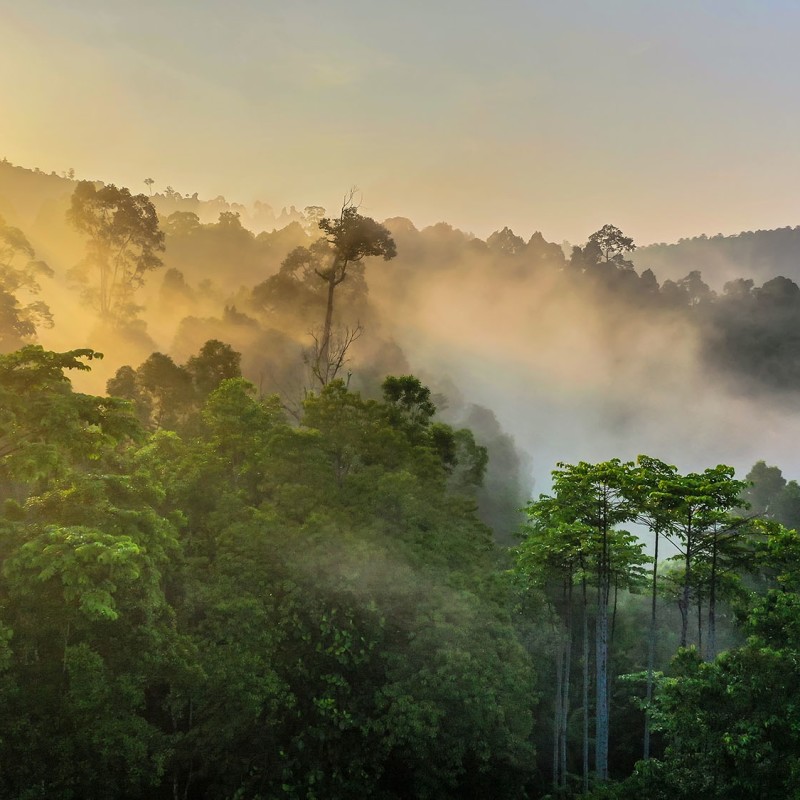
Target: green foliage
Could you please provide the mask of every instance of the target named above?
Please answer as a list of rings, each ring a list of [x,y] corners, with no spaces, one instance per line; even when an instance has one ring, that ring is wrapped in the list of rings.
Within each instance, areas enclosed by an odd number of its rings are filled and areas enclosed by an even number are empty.
[[[224,380],[239,377],[241,356],[231,346],[213,338],[204,344],[198,355],[191,357],[184,366],[175,364],[171,357],[161,353],[153,353],[135,370],[129,366],[120,367],[113,378],[107,382],[107,390],[110,395],[132,401],[139,419],[145,427],[152,429],[185,429],[197,415],[201,404]]]
[[[356,262],[366,257],[382,256],[384,260],[391,260],[396,254],[396,246],[388,230],[382,225],[358,213],[358,207],[346,201],[338,218],[323,217],[319,222],[319,227],[328,242],[334,249],[336,257],[336,269],[343,269],[348,262]]]
[[[163,433],[150,447],[145,460],[159,474],[170,475],[176,504],[187,510],[186,551],[196,577],[186,576],[181,616],[199,647],[205,684],[172,695],[185,729],[178,749],[202,748],[201,765],[190,774],[184,760],[180,781],[192,780],[215,795],[237,791],[295,797],[401,796],[413,780],[418,796],[462,796],[464,781],[487,781],[503,760],[523,775],[528,768],[527,663],[499,606],[485,594],[481,581],[493,567],[488,535],[459,497],[447,495],[448,470],[434,444],[385,404],[364,400],[335,381],[307,400],[301,428],[288,426],[276,401],[259,402],[246,381],[226,381],[210,396],[203,413],[203,431],[188,449]],[[458,696],[467,693],[468,680],[474,720],[458,712]],[[251,739],[254,718],[266,725],[257,739]],[[447,644],[458,630],[460,643],[451,656]],[[229,765],[224,775],[212,766],[223,761]],[[262,755],[264,742],[270,743],[266,762]]]
[[[746,476],[751,485],[743,492],[743,497],[749,504],[752,513],[766,519],[770,519],[795,530],[800,529],[800,488],[796,481],[786,481],[779,468],[766,465],[765,461],[758,461]]]
[[[114,379],[130,396],[138,391],[162,423],[146,438],[126,402],[73,393],[64,371],[85,368],[94,351],[50,353],[34,347],[0,358],[4,501],[0,535],[0,792],[3,796],[77,798],[180,796],[318,798],[521,798],[539,784],[533,744],[544,726],[535,712],[551,657],[562,682],[554,732],[563,754],[562,791],[574,780],[576,732],[585,712],[575,701],[576,622],[595,625],[594,650],[579,659],[595,668],[597,737],[635,713],[624,708],[630,684],[615,681],[613,670],[639,671],[637,599],[646,560],[626,524],[645,519],[680,542],[691,531],[696,538],[691,589],[698,601],[748,567],[727,539],[742,486],[725,466],[684,477],[655,459],[558,466],[551,495],[533,503],[515,567],[526,593],[516,596],[501,575],[490,532],[475,516],[475,500],[487,454],[467,429],[456,430],[438,420],[429,390],[412,376],[389,377],[381,400],[364,398],[335,379],[306,398],[299,421],[289,422],[277,397],[262,398],[238,373],[237,354],[216,340],[183,367],[160,355]],[[785,797],[800,773],[794,704],[800,612],[793,591],[800,562],[795,533],[766,518],[740,528],[760,571],[784,590],[750,602],[747,645],[705,663],[686,650],[657,684],[651,718],[666,746],[663,757],[640,765],[627,781],[599,790],[597,796],[691,797],[689,786],[709,797]],[[610,753],[631,749],[633,737],[626,733]],[[525,607],[529,620],[518,618],[512,600]],[[707,555],[717,548],[716,578]]]
[[[237,366],[235,353],[213,342],[185,368],[154,358],[143,371],[118,373],[117,385],[149,393],[154,412],[163,402],[164,419],[182,405],[164,390],[181,369],[180,385],[202,384],[192,402],[200,409],[180,433],[162,428],[144,440],[127,404],[73,394],[63,371],[82,367],[92,351],[54,354],[34,348],[4,359],[3,411],[21,448],[46,447],[52,456],[32,483],[18,484],[1,520],[3,566],[0,599],[0,790],[4,796],[79,798],[179,796],[305,798],[522,796],[533,765],[529,737],[535,698],[530,660],[516,638],[498,576],[490,532],[474,517],[474,494],[486,457],[469,433],[433,421],[429,393],[415,378],[403,377],[397,401],[366,400],[335,380],[307,398],[300,425],[289,425],[277,398],[259,399],[252,384],[230,374]],[[20,432],[36,418],[25,402],[55,421],[36,430],[37,440]]]
[[[800,711],[797,704],[800,681],[798,657],[800,607],[795,596],[776,592],[765,597],[754,609],[747,626],[753,635],[744,647],[721,654],[714,662],[703,663],[693,650],[681,651],[674,662],[674,677],[661,678],[654,720],[669,741],[663,761],[640,764],[631,778],[622,783],[613,796],[622,798],[646,796],[660,798],[782,798],[795,796],[800,769]]]
[[[37,345],[30,345],[17,352],[0,356],[0,482],[45,480],[63,474],[72,464],[100,462],[109,445],[139,435],[140,431],[126,403],[112,398],[101,398],[73,392],[69,381],[63,374],[64,370],[86,370],[90,367],[83,361],[102,358],[102,354],[87,349],[59,353],[47,352]]]
[[[435,413],[436,409],[430,398],[430,390],[423,386],[420,381],[412,376],[403,376],[399,377],[389,376],[383,381],[382,388],[384,400],[396,408],[398,413],[407,418],[410,422],[425,425]]]
[[[218,340],[209,340],[203,346],[197,356],[193,356],[186,362],[186,369],[191,375],[196,390],[201,397],[205,398],[221,384],[223,380],[239,377],[241,373],[240,365],[241,361],[241,354],[233,350],[231,346]]]

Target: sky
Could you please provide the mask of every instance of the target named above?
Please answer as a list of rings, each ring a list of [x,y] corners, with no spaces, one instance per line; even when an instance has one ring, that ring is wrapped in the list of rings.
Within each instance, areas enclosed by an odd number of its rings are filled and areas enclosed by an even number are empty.
[[[482,237],[507,225],[525,238],[538,229],[549,241],[580,243],[604,224],[612,222],[640,244],[800,224],[800,105],[798,99],[800,4],[775,0],[671,0],[564,0],[558,3],[529,0],[408,0],[398,4],[363,0],[211,1],[0,0],[0,156],[20,165],[107,181],[145,192],[144,178],[153,177],[155,186],[234,201],[335,208],[350,187],[359,186],[364,212],[379,219],[405,215],[419,227],[445,221]]]

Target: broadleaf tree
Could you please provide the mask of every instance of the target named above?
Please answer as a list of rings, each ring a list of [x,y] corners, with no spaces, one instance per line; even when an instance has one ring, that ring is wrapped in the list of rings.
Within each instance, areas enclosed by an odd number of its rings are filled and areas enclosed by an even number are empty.
[[[81,181],[73,193],[67,218],[72,226],[89,237],[85,259],[71,271],[72,277],[84,286],[84,296],[95,308],[104,322],[119,325],[129,322],[138,312],[134,299],[135,290],[142,286],[148,273],[163,265],[158,253],[165,249],[163,233],[160,229],[156,211],[150,199],[142,194],[132,195],[129,189],[108,185],[97,188],[93,182]]]

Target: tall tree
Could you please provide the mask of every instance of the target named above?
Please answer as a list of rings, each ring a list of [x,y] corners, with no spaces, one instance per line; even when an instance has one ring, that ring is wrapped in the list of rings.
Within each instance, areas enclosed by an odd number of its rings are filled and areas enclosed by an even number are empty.
[[[74,278],[87,286],[84,294],[95,306],[103,321],[121,325],[133,318],[137,310],[133,300],[135,290],[143,284],[147,273],[162,266],[162,262],[157,254],[165,249],[163,233],[160,229],[155,208],[149,198],[142,194],[134,195],[127,189],[109,185],[97,189],[93,182],[81,181],[75,189],[67,215],[68,221],[79,231],[89,236],[86,258],[71,273]],[[90,287],[90,273],[96,273],[97,282]]]
[[[609,728],[609,657],[611,646],[609,622],[609,605],[613,579],[642,563],[641,544],[634,543],[631,535],[619,530],[619,526],[636,518],[636,506],[631,496],[632,464],[614,459],[600,464],[579,463],[575,465],[560,463],[553,473],[553,502],[562,521],[571,523],[586,533],[586,562],[593,569],[596,594],[595,633],[595,770],[598,780],[605,781],[608,777]]]
[[[596,711],[595,742],[595,769],[598,780],[603,781],[608,779],[609,724],[609,677],[608,673],[610,644],[609,627],[609,605],[612,575],[617,566],[613,546],[615,527],[633,519],[635,512],[627,492],[631,465],[615,459],[594,465],[582,462],[576,465],[561,464],[553,474],[555,495],[572,506],[576,520],[591,528],[596,581],[595,654],[595,689]]]
[[[40,292],[39,278],[52,276],[52,270],[43,261],[35,259],[35,252],[28,239],[20,229],[6,224],[4,218],[0,215],[0,352],[8,352],[22,346],[34,336],[37,326],[52,327],[52,317],[49,307],[40,300],[31,299]],[[29,296],[21,299],[20,293]]]
[[[764,460],[759,460],[745,477],[749,484],[743,493],[744,499],[749,503],[752,513],[759,516],[774,517],[774,507],[787,482],[783,476],[780,468],[773,466],[767,466]]]
[[[640,762],[635,771],[613,794],[621,800],[636,800],[643,797],[659,800],[693,800],[697,798],[736,798],[740,800],[774,800],[796,797],[800,764],[800,717],[797,700],[800,689],[800,641],[798,636],[800,612],[797,593],[791,591],[773,591],[758,600],[745,623],[746,644],[726,652],[711,662],[703,662],[695,651],[683,651],[673,660],[672,677],[662,679],[654,710],[668,745],[663,759]]]
[[[121,366],[107,384],[108,395],[127,399],[133,403],[139,418],[146,428],[154,429],[164,428],[172,430],[181,429],[197,412],[202,403],[224,380],[241,377],[240,362],[242,356],[229,345],[213,338],[204,344],[198,355],[192,357],[183,365],[175,364],[171,357],[161,353],[153,353],[135,370],[130,366]]]
[[[583,252],[598,256],[596,260],[613,263],[619,266],[625,266],[629,264],[624,258],[625,254],[633,251],[636,247],[632,238],[625,236],[620,229],[607,223],[601,229],[590,235],[587,245]]]
[[[720,465],[700,472],[677,475],[662,482],[660,489],[663,503],[668,510],[668,520],[665,532],[672,543],[678,548],[683,567],[681,592],[678,603],[681,615],[681,627],[680,646],[686,648],[688,641],[689,612],[692,598],[693,570],[702,559],[709,558],[713,564],[718,555],[719,540],[718,534],[721,529],[731,529],[730,515],[732,510],[740,506],[742,493],[748,483],[734,479],[734,471],[731,467]],[[714,573],[711,586],[715,586],[716,576]],[[715,611],[715,601],[712,605],[712,618]]]
[[[516,553],[516,572],[524,576],[527,583],[541,591],[551,605],[556,622],[555,645],[556,678],[554,696],[552,781],[554,789],[565,788],[567,781],[567,728],[570,701],[571,663],[573,632],[573,585],[579,580],[585,588],[586,576],[587,547],[592,531],[581,523],[570,519],[570,514],[560,507],[557,498],[541,496],[538,500],[529,504],[527,510],[529,520],[524,529],[524,539]],[[588,640],[584,639],[583,673],[588,676]],[[588,722],[588,691],[583,696],[583,717]],[[586,591],[583,595],[583,621],[587,619]],[[588,780],[588,764],[584,764],[584,779]],[[588,727],[585,726],[584,740],[588,747]]]
[[[675,479],[677,472],[676,468],[657,459],[642,455],[637,458],[637,467],[633,483],[633,489],[638,509],[638,521],[646,525],[652,533],[654,540],[654,550],[652,566],[651,595],[651,612],[648,639],[647,674],[645,708],[645,725],[643,741],[643,759],[648,760],[650,756],[651,722],[651,706],[653,697],[657,615],[659,550],[660,540],[669,523],[670,500],[669,483]]]
[[[389,230],[371,218],[361,215],[353,199],[355,193],[351,191],[344,201],[338,218],[322,218],[318,223],[330,250],[326,265],[314,268],[316,273],[326,283],[327,289],[326,311],[322,330],[316,344],[312,367],[315,377],[323,386],[333,379],[342,365],[344,353],[337,352],[331,359],[335,289],[347,278],[348,270],[361,263],[364,258],[381,256],[388,261],[396,256],[396,247]],[[350,343],[345,336],[344,351]]]

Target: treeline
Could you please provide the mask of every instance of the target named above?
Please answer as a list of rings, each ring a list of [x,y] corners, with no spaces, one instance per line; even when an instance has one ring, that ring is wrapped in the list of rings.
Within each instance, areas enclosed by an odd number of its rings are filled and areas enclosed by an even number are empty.
[[[222,212],[238,214],[246,226],[259,232],[282,229],[294,222],[308,224],[309,216],[313,216],[316,207],[306,207],[303,211],[291,206],[282,208],[278,212],[267,202],[256,200],[251,206],[226,200],[223,196],[207,199],[199,199],[198,192],[182,194],[169,185],[161,185],[151,178],[145,178],[135,190],[147,194],[162,217],[166,217],[176,211],[193,213],[204,223],[214,223]],[[73,192],[80,178],[76,178],[74,169],[46,172],[37,167],[30,169],[15,165],[3,157],[0,161],[0,212],[13,220],[15,224],[28,228],[37,226],[37,222],[48,205],[60,201]],[[97,181],[99,187],[103,182]]]
[[[800,226],[787,227],[769,230],[745,231],[735,235],[704,235],[681,239],[675,243],[652,244],[641,248],[632,259],[638,268],[652,267],[660,276],[676,280],[687,273],[687,264],[694,270],[700,271],[713,286],[721,287],[726,281],[740,277],[752,277],[758,284],[779,276],[786,276],[796,281],[800,280]]]
[[[378,287],[382,300],[390,290],[398,316],[410,309],[429,272],[452,271],[454,281],[476,282],[476,292],[488,275],[500,285],[516,286],[533,298],[543,291],[558,305],[565,297],[578,298],[600,315],[609,331],[609,348],[624,350],[626,345],[616,340],[612,331],[620,317],[640,319],[647,314],[649,326],[656,334],[681,320],[697,338],[704,369],[711,370],[735,392],[794,391],[800,388],[800,369],[796,358],[800,313],[800,287],[788,277],[773,277],[758,287],[750,277],[728,280],[720,292],[711,289],[698,269],[689,269],[682,279],[660,281],[652,269],[635,270],[633,263],[634,243],[611,225],[600,231],[567,256],[560,247],[535,234],[527,242],[506,229],[490,236],[485,242],[442,224],[418,231],[408,220],[394,219],[385,221],[397,244],[398,256],[391,269],[398,275],[392,280],[381,274],[369,279],[359,275],[349,286],[344,314],[365,323],[377,345],[369,351],[369,363],[392,352],[380,343],[396,323],[384,299],[379,315],[367,296],[367,284]],[[166,274],[163,291],[187,313],[199,292],[186,283],[192,273],[207,282],[211,269],[200,265],[228,260],[242,266],[242,279],[276,262],[290,245],[307,248],[314,238],[299,226],[274,234],[250,235],[236,219],[226,217],[214,226],[200,224],[197,219],[166,220],[168,262],[179,264]],[[229,306],[268,327],[300,334],[319,318],[323,287],[301,270],[289,251],[272,276],[225,299]],[[196,322],[186,320],[176,342],[186,351],[186,338],[195,329],[192,347],[199,346],[205,334],[220,335],[221,329],[196,331]],[[611,246],[600,250],[593,237],[603,234]],[[238,255],[220,255],[238,239]]]
[[[353,328],[358,322],[368,334],[351,353],[355,365],[376,375],[410,370],[409,356],[396,348],[396,331],[414,312],[417,301],[431,275],[452,273],[452,281],[485,293],[485,278],[518,289],[521,298],[565,306],[565,314],[574,313],[564,298],[578,298],[609,327],[607,347],[623,351],[626,345],[615,339],[612,329],[620,318],[639,319],[644,315],[655,334],[681,319],[697,339],[703,363],[735,391],[795,391],[800,385],[796,358],[800,290],[795,282],[798,228],[690,240],[638,249],[620,230],[609,248],[598,248],[594,237],[567,253],[537,232],[527,242],[506,228],[482,240],[442,223],[419,230],[407,219],[385,220],[399,252],[389,271],[374,270],[372,276],[353,274],[340,290],[351,295],[340,304],[341,324]],[[309,328],[318,324],[325,286],[292,253],[298,248],[308,249],[320,237],[318,223],[326,211],[311,205],[284,227],[258,233],[242,208],[229,204],[217,208],[214,222],[194,201],[170,189],[145,197],[157,213],[165,249],[160,257],[163,269],[144,280],[135,321],[128,322],[125,342],[112,342],[114,351],[133,346],[140,361],[156,349],[184,359],[213,337],[231,343],[243,354],[245,374],[266,390],[284,392],[293,379],[281,366],[296,363],[298,347],[306,346]],[[68,270],[75,283],[80,234],[65,219],[77,183],[0,163],[0,213],[7,208],[5,231],[12,228],[57,272],[57,282],[41,281],[38,301],[57,307]],[[7,320],[0,331],[4,350],[26,343],[17,330],[11,337]],[[3,268],[24,258],[18,245],[1,253]],[[665,247],[671,255],[669,265],[658,255]],[[14,289],[2,287],[5,306]],[[734,265],[721,278],[720,263]],[[60,252],[53,242],[66,242]],[[701,257],[696,250],[716,254]]]

